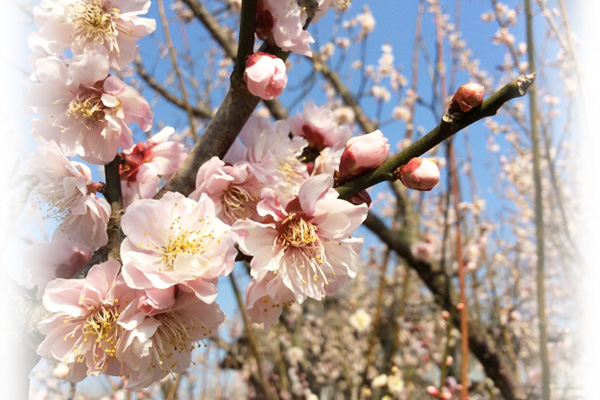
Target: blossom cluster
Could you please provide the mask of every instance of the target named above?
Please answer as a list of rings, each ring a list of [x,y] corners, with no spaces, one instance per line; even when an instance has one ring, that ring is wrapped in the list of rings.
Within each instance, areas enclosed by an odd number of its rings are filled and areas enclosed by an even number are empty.
[[[155,30],[155,21],[138,16],[148,11],[150,1],[88,0],[47,0],[33,11],[39,30],[31,36],[33,80],[29,103],[36,116],[31,129],[39,147],[28,157],[28,173],[36,179],[36,202],[60,222],[50,242],[34,244],[28,251],[23,279],[26,285],[36,290],[49,314],[38,327],[46,335],[37,352],[64,365],[66,379],[78,382],[88,375],[110,374],[122,377],[128,389],[141,389],[171,373],[183,372],[190,366],[192,350],[217,331],[226,317],[216,302],[218,279],[232,273],[238,252],[249,263],[251,280],[246,290],[246,310],[251,320],[268,328],[278,320],[284,306],[310,299],[322,300],[357,275],[362,239],[352,235],[366,218],[370,199],[366,191],[347,201],[339,198],[334,185],[349,181],[383,164],[391,148],[380,130],[354,138],[350,127],[337,122],[331,109],[308,102],[302,112],[274,123],[252,116],[243,128],[236,143],[223,158],[213,157],[198,169],[195,188],[188,196],[170,191],[158,197],[159,189],[187,158],[186,146],[170,139],[175,130],[167,126],[144,142],[134,143],[131,124],[148,133],[152,128],[153,116],[148,102],[132,87],[110,72],[124,69],[135,53],[135,41]],[[302,29],[307,14],[295,2],[282,8],[278,2],[262,1],[258,11],[274,20],[269,32],[257,30],[284,49],[306,54],[311,35]],[[119,223],[124,236],[118,257],[92,266],[92,254],[108,243],[108,221],[119,218],[105,196],[105,183],[95,182],[90,164],[104,165],[118,162],[123,213]],[[249,91],[266,99],[278,96],[285,85],[285,65],[279,58],[257,52],[245,73]],[[330,6],[321,2],[317,17]],[[263,79],[274,64],[273,76]]]
[[[364,155],[356,158],[343,152],[352,135],[351,128],[335,124],[331,111],[308,102],[307,112],[273,124],[256,117],[247,122],[238,141],[223,159],[213,157],[198,170],[195,190],[189,196],[168,192],[158,199],[152,197],[188,156],[184,145],[170,140],[174,130],[168,126],[144,142],[134,143],[132,124],[147,132],[152,128],[152,113],[146,99],[110,71],[121,71],[133,57],[137,40],[155,30],[155,21],[138,16],[148,11],[149,1],[63,0],[43,2],[34,12],[39,30],[30,37],[33,73],[29,105],[37,117],[31,130],[39,146],[28,158],[28,173],[36,178],[36,202],[60,223],[49,243],[34,244],[27,253],[23,282],[36,290],[49,314],[38,327],[46,337],[37,350],[40,355],[64,364],[66,379],[78,382],[88,375],[110,374],[123,377],[128,389],[141,389],[173,372],[183,372],[190,366],[192,349],[218,330],[225,317],[216,302],[218,278],[231,274],[239,250],[249,257],[252,280],[247,289],[246,304],[250,318],[268,328],[278,319],[284,305],[312,298],[319,301],[355,276],[362,239],[351,236],[367,216],[367,204],[355,205],[339,198],[332,185],[341,159],[351,159],[344,168],[348,176],[360,174],[384,160],[390,147],[380,132],[374,133],[383,149],[365,168]],[[104,195],[104,183],[94,181],[90,164],[106,165],[118,159],[124,212],[120,222],[124,237],[118,258],[88,267],[87,276],[74,278],[96,250],[108,243],[107,226],[113,210]],[[311,144],[319,154],[313,162],[303,162],[302,153]],[[298,15],[278,16],[274,36],[281,40],[281,25]]]

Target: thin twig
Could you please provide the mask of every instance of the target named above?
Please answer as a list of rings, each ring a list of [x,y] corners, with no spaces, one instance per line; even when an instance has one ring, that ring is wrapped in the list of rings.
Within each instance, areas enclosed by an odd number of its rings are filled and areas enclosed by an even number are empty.
[[[380,273],[376,306],[372,327],[368,341],[368,348],[365,357],[365,366],[361,376],[361,387],[365,384],[368,374],[369,369],[372,363],[377,336],[378,335],[381,321],[381,314],[386,283],[386,278],[387,266],[391,252],[391,250],[387,249],[384,254],[381,266]]]
[[[535,79],[535,74],[521,76],[507,84],[493,94],[478,107],[464,114],[462,118],[458,120],[443,119],[440,124],[423,137],[395,155],[389,158],[379,167],[335,188],[340,194],[340,198],[348,198],[361,191],[385,180],[395,180],[394,171],[399,167],[406,164],[414,157],[420,156],[461,130],[479,120],[496,114],[498,110],[503,104],[512,99],[524,96]]]
[[[466,293],[466,273],[464,264],[461,225],[461,215],[459,207],[460,198],[459,195],[459,185],[453,141],[453,137],[450,137],[447,142],[447,147],[450,166],[449,172],[451,177],[451,188],[455,218],[455,240],[456,258],[458,266],[460,301],[461,306],[460,313],[461,349],[461,400],[467,400],[469,384],[468,379],[469,368],[468,317],[468,307]],[[440,92],[442,100],[442,108],[446,108],[447,91],[443,48],[442,27],[442,18],[440,5],[438,1],[434,6],[436,33],[436,42],[438,65],[438,71],[440,82]],[[442,376],[445,375],[445,360],[442,360]]]
[[[178,107],[184,110],[186,109],[184,101],[180,99],[172,93],[170,92],[163,86],[151,75],[147,72],[138,54],[134,62],[137,73],[148,85],[168,101]],[[200,108],[192,105],[191,110],[195,117],[206,119],[212,118],[213,114],[211,110],[207,108]]]
[[[256,362],[259,379],[259,382],[267,399],[271,399],[274,392],[276,397],[278,397],[271,387],[263,371],[263,359],[251,326],[251,322],[246,313],[245,306],[233,274],[229,274],[229,279],[236,299],[243,323],[248,339],[248,343],[252,354]]]
[[[184,81],[178,64],[177,57],[170,33],[168,21],[164,8],[163,0],[158,0],[158,10],[166,41],[170,56],[172,67],[178,81],[184,107],[188,115],[190,130],[192,139],[196,142],[198,133],[197,130],[197,126],[188,95],[186,85]]]
[[[537,124],[537,118],[536,89],[533,85],[529,98],[530,102],[529,104],[531,127],[531,134],[533,145],[533,175],[535,195],[535,216],[537,251],[537,263],[536,274],[539,329],[540,358],[542,373],[542,400],[550,400],[551,395],[550,388],[550,367],[548,358],[547,337],[547,321],[545,303],[545,251],[543,207],[543,189],[541,179],[541,171],[540,142]],[[533,35],[533,28],[531,0],[525,0],[526,26],[527,37],[528,59],[530,71],[535,74],[535,53]]]

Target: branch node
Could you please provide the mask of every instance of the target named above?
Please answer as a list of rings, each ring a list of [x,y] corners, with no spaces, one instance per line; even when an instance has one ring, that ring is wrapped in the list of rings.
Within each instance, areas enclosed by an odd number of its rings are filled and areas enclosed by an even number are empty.
[[[532,74],[522,75],[517,78],[517,85],[520,95],[523,96],[525,95],[530,87],[534,82],[536,77],[536,73],[530,73]]]

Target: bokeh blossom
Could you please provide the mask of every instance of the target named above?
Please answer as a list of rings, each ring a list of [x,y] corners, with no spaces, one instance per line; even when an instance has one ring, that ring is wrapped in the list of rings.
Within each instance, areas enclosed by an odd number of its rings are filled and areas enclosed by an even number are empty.
[[[47,41],[44,45],[51,54],[58,55],[69,48],[75,55],[84,53],[100,45],[106,49],[105,55],[113,69],[121,69],[134,59],[136,52],[136,41],[143,37],[148,35],[156,29],[156,21],[152,19],[142,18],[137,15],[146,14],[150,6],[150,0],[43,0],[40,5],[34,9],[34,17],[39,29],[34,39],[29,39],[36,42]]]
[[[110,214],[110,206],[105,199],[97,196],[97,191],[101,185],[93,182],[90,168],[84,164],[69,160],[54,141],[49,141],[39,138],[36,150],[28,156],[28,173],[37,178],[37,185],[34,192],[39,196],[40,204],[46,204],[46,210],[47,216],[56,218],[60,223],[57,232],[68,238],[92,248],[96,248],[106,244],[107,240],[106,228]]]
[[[128,148],[133,147],[132,132],[128,125],[135,122],[145,131],[151,128],[152,115],[149,105],[139,93],[115,76],[109,76],[109,65],[103,54],[104,48],[98,47],[83,55],[77,56],[67,64],[57,57],[53,56],[37,60],[35,64],[35,76],[40,83],[32,87],[29,100],[32,110],[41,116],[42,120],[34,120],[33,135],[57,142],[68,156],[80,155],[86,162],[105,164],[113,160],[117,153],[119,147]]]

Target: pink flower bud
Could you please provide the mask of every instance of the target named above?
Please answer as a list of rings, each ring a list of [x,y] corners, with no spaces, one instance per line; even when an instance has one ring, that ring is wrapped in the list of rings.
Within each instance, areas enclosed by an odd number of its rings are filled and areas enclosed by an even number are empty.
[[[459,87],[452,99],[450,107],[452,108],[453,105],[458,105],[458,106],[462,112],[467,112],[474,108],[479,106],[482,104],[485,91],[484,87],[478,84],[471,82]]]
[[[344,151],[341,157],[339,169],[341,182],[349,179],[360,175],[381,165],[388,155],[390,146],[387,140],[379,129],[371,133],[351,138],[347,143]]]
[[[430,396],[436,397],[439,395],[439,391],[437,387],[431,385],[429,386],[428,386],[426,390],[427,392]]]
[[[440,176],[440,172],[434,159],[418,157],[414,157],[407,164],[400,167],[395,171],[395,174],[407,188],[422,191],[429,191],[439,182]]]
[[[248,57],[246,64],[246,69],[244,75],[244,79],[250,92],[254,95],[259,97],[264,100],[271,100],[279,96],[283,91],[287,83],[286,67],[284,61],[277,57],[266,53],[258,52]]]

